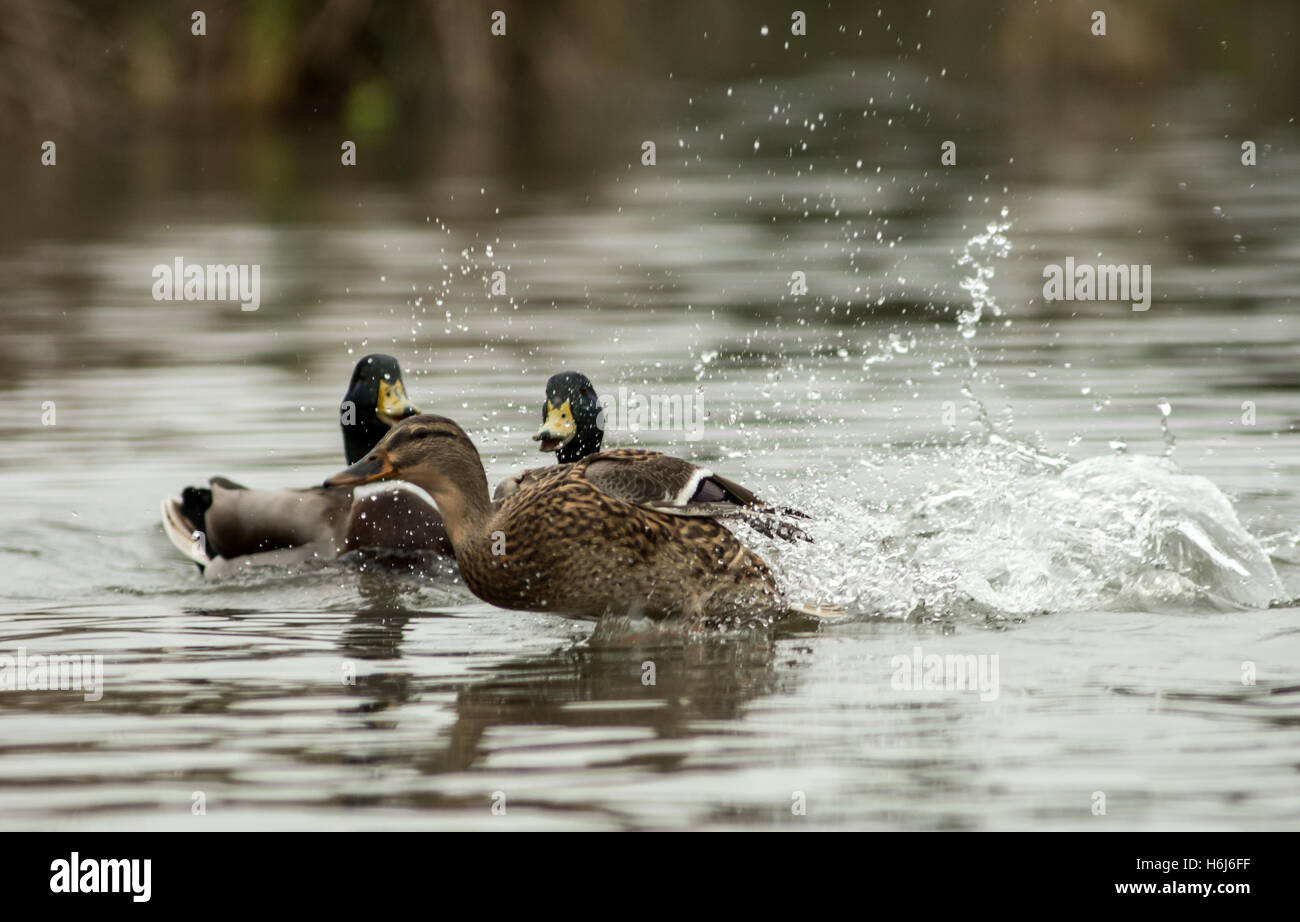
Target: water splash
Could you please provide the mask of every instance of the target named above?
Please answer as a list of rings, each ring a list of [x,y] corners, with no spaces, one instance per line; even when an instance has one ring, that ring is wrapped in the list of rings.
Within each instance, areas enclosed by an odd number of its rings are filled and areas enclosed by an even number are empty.
[[[1008,218],[1009,210],[1004,206],[1000,213],[1001,221],[987,224],[985,232],[974,236],[967,241],[957,262],[958,267],[969,267],[970,273],[961,280],[960,287],[969,293],[971,303],[970,308],[959,312],[957,316],[958,327],[963,338],[969,340],[975,336],[976,329],[986,310],[990,311],[994,316],[1001,316],[1002,312],[991,293],[989,285],[995,274],[993,261],[997,259],[1005,260],[1011,251],[1011,244],[1006,234],[1013,224]]]
[[[972,386],[968,383],[962,386],[960,391],[971,406],[974,414],[974,424],[987,445],[1005,450],[1008,456],[1042,469],[1062,470],[1071,464],[1069,457],[1049,453],[1019,440],[1003,435],[993,421],[984,403],[976,394]],[[1013,421],[1008,416],[1008,425]]]
[[[1224,610],[1265,607],[1286,594],[1265,550],[1242,526],[1228,498],[1206,478],[1181,472],[1170,459],[1139,455],[1106,455],[1059,467],[1058,460],[1005,440],[992,439],[951,449],[932,460],[952,473],[946,480],[890,499],[876,509],[809,497],[803,508],[818,516],[808,528],[817,543],[797,547],[768,544],[763,550],[787,577],[791,593],[800,599],[847,605],[859,614],[901,618],[971,616],[994,621],[1056,611],[1107,609],[1163,611]]]
[[[1160,424],[1165,448],[1163,457],[1172,457],[1176,446],[1176,440],[1169,425],[1169,418],[1172,413],[1172,406],[1168,400],[1162,398],[1156,405],[1161,414]]]

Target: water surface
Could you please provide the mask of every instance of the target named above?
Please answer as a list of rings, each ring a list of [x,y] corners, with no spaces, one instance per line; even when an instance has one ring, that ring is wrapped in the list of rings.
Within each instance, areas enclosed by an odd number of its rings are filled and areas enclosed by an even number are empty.
[[[1168,131],[1138,147],[1076,149],[1069,166],[1032,161],[988,122],[975,134],[985,169],[944,173],[907,153],[942,139],[936,116],[980,103],[904,69],[835,65],[795,78],[660,89],[675,100],[654,171],[639,167],[637,126],[622,128],[628,154],[555,182],[460,166],[408,183],[371,176],[342,184],[307,165],[270,176],[294,192],[276,206],[229,176],[172,189],[139,181],[59,231],[9,239],[0,254],[5,330],[0,344],[1,650],[103,655],[103,700],[52,690],[0,692],[0,826],[28,829],[795,829],[1292,829],[1300,819],[1295,769],[1300,752],[1300,520],[1297,386],[1300,200],[1293,125],[1249,178],[1217,149],[1224,132],[1199,86],[1170,96]],[[158,500],[215,473],[257,486],[313,484],[342,465],[335,410],[354,359],[371,350],[397,355],[416,403],[459,420],[479,444],[492,481],[539,460],[531,435],[547,375],[567,367],[587,371],[600,390],[697,395],[709,412],[700,441],[672,432],[610,433],[608,442],[671,449],[814,514],[815,546],[783,546],[745,532],[799,598],[846,605],[851,617],[820,629],[654,637],[545,614],[498,611],[472,598],[448,567],[413,573],[341,563],[206,581],[162,536]],[[1119,304],[1044,304],[1041,268],[1064,257],[1153,264],[1158,296],[1147,313]],[[175,258],[262,265],[262,307],[151,301],[151,267]],[[924,654],[999,657],[999,694],[897,689],[894,657]],[[994,269],[983,319],[959,322],[979,265]],[[510,294],[489,298],[490,275],[505,270]],[[276,149],[302,151],[314,141],[286,133]],[[808,274],[809,295],[789,294],[794,270]],[[41,425],[43,402],[55,401],[57,425]]]

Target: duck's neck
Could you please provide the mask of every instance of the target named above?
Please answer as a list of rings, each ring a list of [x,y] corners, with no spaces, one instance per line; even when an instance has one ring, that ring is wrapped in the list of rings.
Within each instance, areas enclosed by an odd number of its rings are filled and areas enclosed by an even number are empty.
[[[357,420],[343,417],[341,423],[345,449],[345,455],[348,465],[354,464],[368,454],[387,432],[389,428],[377,419],[365,419]],[[353,408],[353,416],[357,411]]]
[[[442,473],[421,477],[417,471],[406,479],[422,488],[433,497],[442,516],[448,538],[458,555],[463,547],[477,539],[484,538],[493,511],[484,470],[479,466],[476,471],[469,471],[454,479]]]
[[[578,427],[576,435],[569,443],[560,447],[556,452],[557,462],[561,464],[575,463],[587,457],[600,451],[603,438],[603,432],[601,428],[594,424],[581,423]]]

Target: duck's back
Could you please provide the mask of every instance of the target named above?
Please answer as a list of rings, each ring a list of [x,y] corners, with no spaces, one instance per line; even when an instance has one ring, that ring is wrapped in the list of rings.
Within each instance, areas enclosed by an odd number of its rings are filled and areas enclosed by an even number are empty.
[[[714,518],[673,516],[613,497],[587,478],[587,462],[541,469],[522,478],[514,492],[496,502],[488,530],[460,560],[462,576],[476,595],[503,607],[596,616],[609,611],[650,616],[735,617],[777,607],[778,588],[766,564]]]

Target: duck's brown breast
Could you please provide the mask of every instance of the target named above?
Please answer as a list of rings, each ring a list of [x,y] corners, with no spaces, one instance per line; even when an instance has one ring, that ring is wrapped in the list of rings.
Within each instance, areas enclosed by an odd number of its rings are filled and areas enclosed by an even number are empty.
[[[403,488],[394,488],[380,491],[356,500],[352,506],[347,526],[346,547],[348,551],[366,547],[432,551],[448,556],[455,556],[441,517],[436,508],[411,491]]]

